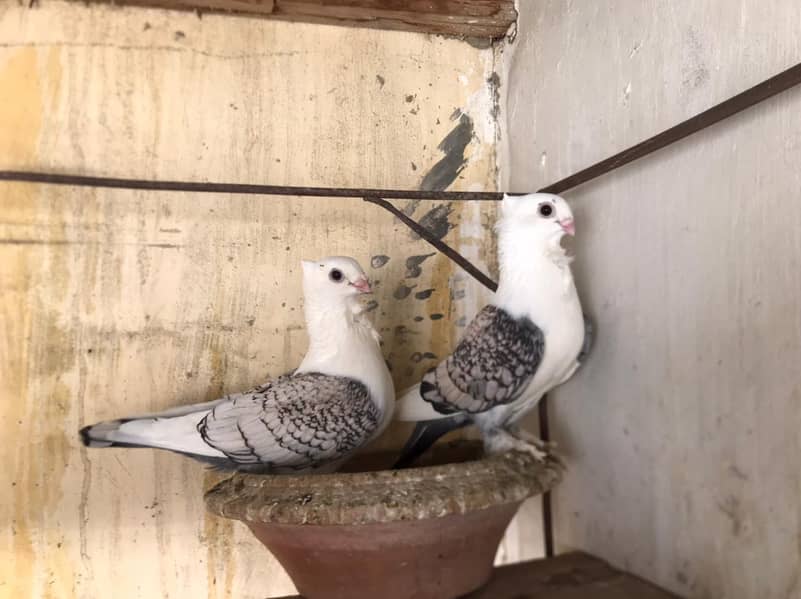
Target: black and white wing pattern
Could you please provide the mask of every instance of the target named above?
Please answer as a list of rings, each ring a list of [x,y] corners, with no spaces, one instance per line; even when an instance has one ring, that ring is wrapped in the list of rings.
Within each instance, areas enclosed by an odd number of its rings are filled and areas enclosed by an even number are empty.
[[[425,374],[420,385],[420,393],[423,399],[432,404],[435,410],[444,414],[459,412],[478,413],[500,405],[512,402],[521,394],[537,370],[544,352],[544,336],[541,330],[528,319],[515,319],[502,309],[491,305],[485,307],[471,322],[453,353],[445,360]]]
[[[206,443],[223,453],[238,466],[256,470],[298,470],[312,468],[342,458],[366,442],[379,427],[380,415],[365,385],[353,379],[313,373],[282,377],[271,383],[248,393],[234,396],[216,406],[198,424],[198,430]]]

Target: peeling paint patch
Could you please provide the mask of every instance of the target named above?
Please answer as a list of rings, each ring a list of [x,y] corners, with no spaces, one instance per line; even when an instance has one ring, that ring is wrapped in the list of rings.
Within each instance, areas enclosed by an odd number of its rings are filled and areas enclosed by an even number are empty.
[[[456,179],[468,163],[464,152],[474,136],[474,127],[473,120],[467,115],[458,110],[451,116],[452,120],[458,119],[458,123],[439,144],[438,148],[446,155],[430,169],[421,182],[420,189],[431,191],[441,191],[447,189]]]
[[[411,200],[405,204],[405,205],[402,209],[403,214],[407,216],[412,216],[422,200]]]
[[[430,257],[435,255],[435,253],[429,253],[429,254],[409,256],[406,260],[406,267],[407,271],[406,276],[408,278],[418,278],[422,273],[421,264]]]
[[[417,332],[410,329],[404,325],[399,325],[394,328],[395,340],[396,345],[403,345],[409,342],[409,337],[413,335],[418,335]]]
[[[451,203],[437,205],[420,219],[419,224],[428,230],[432,234],[439,239],[444,238],[453,226],[448,219],[453,210]],[[412,238],[419,239],[417,233],[411,232]]]
[[[494,119],[498,119],[500,115],[500,92],[501,82],[499,74],[497,72],[493,72],[487,80],[488,87],[492,100],[492,105],[490,109],[490,116]]]
[[[394,298],[399,300],[407,298],[410,294],[412,290],[416,287],[416,285],[408,286],[401,282],[393,293]]]
[[[386,265],[390,261],[390,257],[386,255],[376,255],[371,258],[371,267],[375,269],[381,268]]]

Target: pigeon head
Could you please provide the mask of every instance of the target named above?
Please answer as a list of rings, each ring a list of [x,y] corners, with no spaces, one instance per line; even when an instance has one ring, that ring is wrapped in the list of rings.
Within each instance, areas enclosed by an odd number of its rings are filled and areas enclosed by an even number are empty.
[[[304,292],[307,298],[314,296],[334,300],[347,298],[371,292],[368,278],[357,261],[350,257],[334,256],[314,261],[302,260]]]
[[[501,230],[516,230],[525,229],[529,235],[540,236],[545,239],[560,238],[566,234],[571,236],[575,235],[575,224],[572,212],[566,201],[558,195],[542,193],[536,193],[520,196],[505,195],[502,204],[502,217],[499,223]]]

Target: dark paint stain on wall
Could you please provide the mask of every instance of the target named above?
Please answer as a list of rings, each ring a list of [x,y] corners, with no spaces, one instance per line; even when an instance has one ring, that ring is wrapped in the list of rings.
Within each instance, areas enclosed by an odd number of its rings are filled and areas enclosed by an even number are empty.
[[[428,289],[415,293],[415,298],[419,300],[424,300],[429,298],[435,290],[433,289]]]
[[[404,325],[399,325],[394,328],[395,340],[396,345],[403,345],[409,342],[409,337],[418,335],[419,333],[415,331],[410,329]]]
[[[411,217],[414,213],[421,202],[421,200],[410,200],[404,206],[401,211],[407,216]]]
[[[453,210],[451,203],[437,205],[425,214],[420,220],[419,224],[429,231],[433,235],[439,239],[444,238],[453,226],[448,219]],[[419,239],[419,235],[411,231],[411,236],[415,239]]]
[[[422,352],[416,352],[411,355],[411,360],[416,363],[426,360],[436,359],[437,357],[436,355],[430,352],[420,353]]]
[[[406,260],[406,267],[407,271],[406,276],[408,278],[418,278],[422,273],[421,264],[430,257],[435,255],[435,253],[429,253],[429,254],[409,256]]]
[[[490,111],[490,115],[496,122],[500,115],[500,91],[501,83],[499,74],[497,72],[493,72],[490,77],[486,80],[493,100],[492,107]]]
[[[393,293],[394,298],[399,300],[407,298],[410,294],[412,290],[416,287],[416,285],[408,286],[401,282]]]
[[[437,147],[446,155],[430,169],[421,182],[420,189],[430,191],[441,191],[447,189],[456,179],[467,164],[467,159],[464,152],[474,136],[474,123],[469,116],[458,110],[451,117],[452,121],[458,119],[456,126],[445,136]]]
[[[386,265],[390,261],[390,257],[386,255],[376,255],[371,258],[371,264],[372,268],[378,269]]]

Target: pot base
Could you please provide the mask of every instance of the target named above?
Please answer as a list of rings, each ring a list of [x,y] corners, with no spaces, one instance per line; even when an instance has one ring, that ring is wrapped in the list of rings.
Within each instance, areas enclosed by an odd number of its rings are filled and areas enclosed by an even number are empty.
[[[275,556],[287,571],[303,597],[308,599],[452,599],[468,593],[484,585],[490,579],[496,549],[506,528],[519,507],[519,502],[463,514],[413,521],[402,521],[351,526],[320,526],[247,523],[252,532]]]

